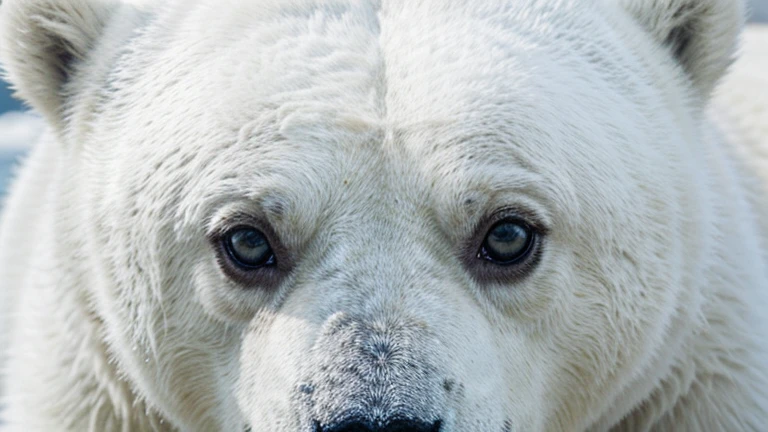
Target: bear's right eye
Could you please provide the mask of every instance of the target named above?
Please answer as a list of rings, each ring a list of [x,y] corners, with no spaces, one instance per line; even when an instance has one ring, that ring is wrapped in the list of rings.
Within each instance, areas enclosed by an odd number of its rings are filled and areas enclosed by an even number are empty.
[[[229,257],[234,264],[244,270],[253,270],[269,266],[274,266],[276,263],[276,258],[267,238],[264,233],[252,227],[240,227],[229,231],[223,238],[224,247]]]
[[[500,266],[509,266],[520,262],[526,259],[530,254],[534,248],[536,237],[535,232],[525,223],[512,220],[505,220],[492,227],[486,236],[478,253],[478,258]]]

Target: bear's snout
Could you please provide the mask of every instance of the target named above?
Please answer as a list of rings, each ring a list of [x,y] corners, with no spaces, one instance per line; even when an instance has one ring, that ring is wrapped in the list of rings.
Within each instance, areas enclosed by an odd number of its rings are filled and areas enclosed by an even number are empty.
[[[372,322],[340,314],[329,320],[314,347],[312,372],[303,385],[299,385],[299,393],[311,413],[310,418],[315,432],[440,432],[445,413],[447,391],[444,384],[447,380],[442,372],[433,362],[437,357],[429,342],[434,339],[426,327],[415,323],[399,322],[394,323]]]

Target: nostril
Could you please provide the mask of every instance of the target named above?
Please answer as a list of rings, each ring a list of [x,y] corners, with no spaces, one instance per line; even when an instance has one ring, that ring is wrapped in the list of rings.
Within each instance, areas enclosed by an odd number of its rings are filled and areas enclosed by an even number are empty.
[[[319,423],[315,423],[315,432],[440,432],[442,423],[440,419],[432,423],[409,419],[407,420],[394,420],[382,423],[378,422],[361,421],[355,420],[342,422],[337,424],[322,427]]]

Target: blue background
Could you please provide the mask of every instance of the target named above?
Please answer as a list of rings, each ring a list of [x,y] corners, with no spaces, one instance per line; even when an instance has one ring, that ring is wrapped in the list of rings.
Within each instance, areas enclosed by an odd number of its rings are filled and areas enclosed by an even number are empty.
[[[0,197],[3,196],[10,178],[10,175],[15,164],[21,155],[19,152],[10,152],[0,150]],[[8,111],[22,110],[23,108],[22,104],[11,97],[11,92],[4,83],[0,80],[0,115]],[[0,130],[0,134],[3,134],[2,130]]]
[[[0,198],[4,195],[10,179],[12,170],[16,164],[15,162],[21,157],[21,153],[5,151],[0,150]],[[11,92],[4,83],[0,80],[0,116],[7,111],[17,111],[23,109],[21,103],[11,97]],[[0,134],[4,133],[0,129]]]
[[[7,111],[15,110],[19,110],[23,109],[22,104],[16,100],[11,97],[11,92],[5,84],[4,82],[0,81],[0,114],[1,114]]]

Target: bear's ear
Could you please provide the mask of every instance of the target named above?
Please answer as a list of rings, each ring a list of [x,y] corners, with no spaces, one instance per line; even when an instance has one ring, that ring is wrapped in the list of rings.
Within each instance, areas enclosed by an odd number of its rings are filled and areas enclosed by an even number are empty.
[[[717,82],[725,73],[735,57],[739,36],[745,24],[746,6],[743,0],[619,0],[627,11],[661,44],[665,46],[682,66],[691,78],[696,89],[705,97],[711,93]]]
[[[51,124],[58,128],[63,126],[68,91],[67,86],[77,72],[78,64],[86,60],[93,49],[116,5],[112,1],[92,0],[0,0],[0,57],[6,78],[11,84],[17,96],[44,115]]]

